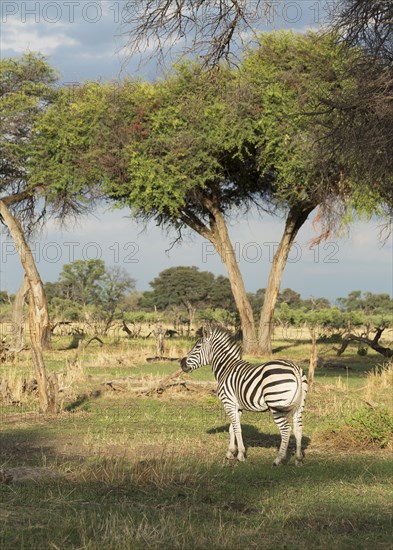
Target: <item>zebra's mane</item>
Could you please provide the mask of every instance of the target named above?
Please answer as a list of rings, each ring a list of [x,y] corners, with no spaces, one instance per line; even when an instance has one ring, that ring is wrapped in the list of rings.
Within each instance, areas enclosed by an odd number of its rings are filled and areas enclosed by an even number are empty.
[[[213,333],[225,338],[226,342],[227,343],[231,346],[233,351],[237,351],[239,353],[239,357],[241,357],[242,353],[242,349],[234,334],[233,334],[227,329],[219,325],[215,325],[217,326],[212,327],[213,331]]]

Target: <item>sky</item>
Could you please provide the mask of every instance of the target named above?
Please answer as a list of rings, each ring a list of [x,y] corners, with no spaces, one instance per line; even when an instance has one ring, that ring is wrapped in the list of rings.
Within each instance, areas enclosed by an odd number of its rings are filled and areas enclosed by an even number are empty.
[[[39,51],[47,56],[52,66],[58,69],[61,83],[73,85],[88,80],[115,80],[130,76],[153,80],[161,75],[162,69],[151,60],[141,65],[139,57],[129,59],[123,47],[125,42],[121,24],[124,1],[13,1],[3,0],[1,4],[1,58],[17,56],[29,51]],[[78,259],[102,258],[109,265],[122,265],[136,280],[138,290],[148,290],[150,281],[162,270],[177,265],[193,265],[216,274],[225,274],[225,269],[209,243],[194,234],[187,235],[182,244],[166,252],[174,238],[173,234],[166,234],[152,224],[144,228],[130,218],[127,211],[100,208],[94,214],[66,228],[59,228],[53,220],[47,224],[43,232],[32,239],[31,244],[43,281],[56,281],[64,263]],[[289,287],[301,293],[303,297],[324,296],[332,300],[356,289],[378,293],[393,291],[393,251],[391,238],[382,246],[379,236],[382,221],[374,219],[370,222],[355,222],[347,231],[310,250],[310,241],[316,236],[311,217],[299,233],[284,273],[282,288]],[[266,287],[274,247],[281,237],[284,225],[283,220],[266,215],[261,217],[252,212],[247,218],[238,218],[231,223],[230,231],[247,290],[252,291]],[[302,32],[309,28],[316,28],[323,19],[328,3],[324,1],[295,1],[276,1],[270,24],[261,30],[286,28]],[[16,292],[22,278],[22,270],[13,245],[9,238],[2,233],[0,247],[0,289]]]

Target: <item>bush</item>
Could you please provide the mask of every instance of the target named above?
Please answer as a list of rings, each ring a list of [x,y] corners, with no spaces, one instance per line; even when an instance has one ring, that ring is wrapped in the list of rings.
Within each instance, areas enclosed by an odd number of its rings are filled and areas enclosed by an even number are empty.
[[[368,443],[377,444],[382,448],[386,447],[393,438],[393,413],[386,408],[374,409],[369,408],[367,409],[361,409],[350,416],[347,420],[347,425],[351,427],[354,432],[357,439],[363,443]]]

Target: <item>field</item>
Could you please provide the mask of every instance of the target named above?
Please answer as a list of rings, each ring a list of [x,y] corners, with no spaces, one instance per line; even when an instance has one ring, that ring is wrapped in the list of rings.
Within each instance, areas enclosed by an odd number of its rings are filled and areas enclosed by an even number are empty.
[[[177,362],[146,362],[146,357],[155,355],[154,341],[138,340],[107,341],[103,347],[94,342],[87,349],[66,350],[71,337],[61,337],[46,355],[49,369],[63,373],[63,411],[56,416],[41,416],[32,396],[1,406],[2,427],[0,452],[1,532],[0,547],[6,549],[132,549],[147,548],[222,549],[253,548],[258,549],[393,548],[392,420],[393,410],[392,396],[393,368],[374,352],[361,357],[352,346],[338,359],[329,343],[319,344],[318,352],[326,364],[316,371],[315,385],[309,395],[304,416],[305,464],[296,469],[293,456],[288,464],[273,469],[272,464],[279,441],[278,431],[269,414],[243,413],[242,424],[248,459],[240,464],[225,459],[229,424],[220,404],[207,385],[203,391],[188,391],[181,385],[148,395],[133,390],[133,384],[146,387],[178,370]],[[293,358],[306,368],[311,346],[307,341],[277,340],[273,343],[277,356]],[[13,365],[2,365],[2,375],[15,389],[21,379],[33,377],[29,352],[22,352]],[[180,357],[191,347],[191,340],[166,340],[167,356]],[[183,379],[208,382],[213,380],[210,369],[205,367]],[[105,382],[131,376],[118,385],[108,386]]]

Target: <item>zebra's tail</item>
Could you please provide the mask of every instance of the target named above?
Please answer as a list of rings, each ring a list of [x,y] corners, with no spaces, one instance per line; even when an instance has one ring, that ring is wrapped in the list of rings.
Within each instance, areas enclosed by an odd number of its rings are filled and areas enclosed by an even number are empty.
[[[308,387],[307,379],[304,374],[302,369],[294,363],[293,366],[296,379],[297,383],[297,391],[295,396],[293,402],[292,410],[296,410],[304,408],[304,403]]]

